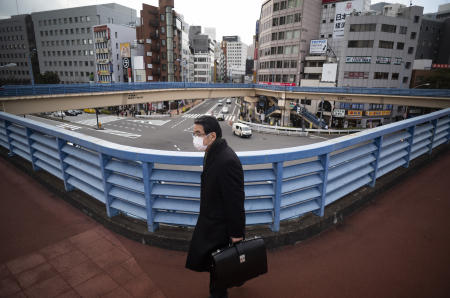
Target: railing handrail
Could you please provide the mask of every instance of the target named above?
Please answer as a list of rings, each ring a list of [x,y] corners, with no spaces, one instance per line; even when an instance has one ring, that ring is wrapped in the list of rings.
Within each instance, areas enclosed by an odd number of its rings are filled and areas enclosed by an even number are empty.
[[[389,88],[372,88],[350,87],[314,87],[282,86],[255,84],[203,83],[173,82],[138,82],[134,83],[118,83],[104,84],[100,83],[80,84],[63,84],[13,85],[4,85],[0,91],[0,97],[9,97],[29,95],[69,94],[78,93],[112,92],[117,91],[128,91],[162,89],[201,88],[225,88],[229,89],[237,88],[269,90],[290,92],[305,93],[336,94],[353,94],[376,95],[397,95],[408,96],[431,97],[450,97],[450,89],[411,89]]]
[[[46,134],[50,134],[86,148],[119,158],[130,160],[131,155],[137,160],[143,162],[155,162],[167,164],[197,165],[201,165],[204,153],[194,152],[171,151],[139,148],[117,144],[104,140],[70,131],[33,120],[1,112],[0,113],[0,118],[28,127]],[[279,162],[312,157],[351,146],[363,142],[403,129],[444,116],[450,113],[450,107],[433,113],[412,118],[399,122],[389,124],[353,134],[313,144],[279,149],[237,152],[237,154],[243,164],[256,164],[269,162]]]

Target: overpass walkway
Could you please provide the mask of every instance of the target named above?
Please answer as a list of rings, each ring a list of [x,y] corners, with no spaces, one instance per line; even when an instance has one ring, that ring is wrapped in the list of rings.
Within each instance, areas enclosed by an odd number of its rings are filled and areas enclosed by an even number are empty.
[[[448,191],[450,156],[448,148],[423,167],[415,171],[381,194],[368,206],[347,218],[343,223],[315,237],[295,245],[272,250],[268,252],[269,273],[249,282],[242,287],[230,289],[230,297],[450,297],[450,218],[449,214],[450,206]],[[49,191],[31,177],[0,156],[0,185],[1,197],[0,220],[0,297],[207,297],[208,274],[196,273],[183,269],[186,253],[147,246],[127,239],[108,230]]]

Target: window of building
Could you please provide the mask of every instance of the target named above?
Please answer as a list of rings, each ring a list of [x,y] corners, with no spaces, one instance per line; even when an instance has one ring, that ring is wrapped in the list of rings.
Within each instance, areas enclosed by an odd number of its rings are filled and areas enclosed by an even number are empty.
[[[389,73],[387,72],[374,72],[374,79],[380,79],[387,80],[389,76]]]
[[[416,37],[416,32],[411,32],[410,39],[414,40]]]
[[[394,33],[396,33],[396,27],[395,25],[383,24],[381,26],[381,32]]]
[[[348,42],[348,48],[373,48],[373,40],[351,40],[349,41]]]
[[[406,83],[404,84],[408,83],[408,77],[403,77],[403,83]]]
[[[277,36],[278,36],[276,32],[274,33],[272,33],[272,37],[271,40],[273,41],[277,40]]]
[[[326,20],[324,19],[323,18],[322,23],[326,23]]]
[[[397,42],[397,49],[399,50],[403,50],[404,48],[404,43],[400,42]]]
[[[392,41],[386,41],[380,40],[379,43],[379,48],[392,49],[393,49],[394,46],[394,42]]]
[[[406,62],[405,64],[405,68],[408,69],[410,69],[411,65],[411,62]]]
[[[287,7],[287,1],[281,1],[280,4],[280,10],[286,9]]]
[[[273,8],[273,12],[275,12],[279,10],[279,2],[275,3],[274,2]]]
[[[285,25],[286,21],[286,17],[285,16],[281,16],[279,19],[279,25]]]
[[[278,32],[278,40],[284,40],[285,38],[284,39],[285,35],[285,32]]]
[[[399,78],[399,73],[392,73],[391,78],[391,80],[398,80]]]
[[[420,17],[421,16],[414,16],[414,23],[419,23]]]
[[[160,16],[161,21],[165,21],[165,16],[166,15],[162,14]]]
[[[350,27],[350,32],[371,32],[376,31],[376,24],[370,23],[372,24],[351,24]]]
[[[408,54],[413,54],[414,50],[414,47],[409,47],[408,50]]]
[[[272,26],[278,26],[278,18],[273,18],[272,21]]]

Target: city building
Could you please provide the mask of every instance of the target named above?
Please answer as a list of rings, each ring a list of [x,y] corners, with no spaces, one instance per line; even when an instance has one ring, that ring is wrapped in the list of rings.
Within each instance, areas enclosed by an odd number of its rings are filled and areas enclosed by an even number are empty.
[[[132,69],[133,66],[131,62],[131,45],[135,38],[136,34],[135,27],[113,24],[104,24],[104,25],[93,26],[93,36],[95,52],[96,76],[96,81],[101,83],[124,82],[131,81],[132,76],[128,74],[128,69]],[[125,75],[124,72],[124,65],[125,67]]]
[[[246,44],[241,41],[239,36],[223,36],[223,42],[227,49],[226,52],[227,53],[226,60],[228,75],[228,77],[232,79],[233,82],[239,83],[243,83],[246,69],[246,63],[248,47]]]
[[[194,75],[193,73],[194,82],[198,82],[209,83],[214,81],[215,57],[215,41],[211,39],[209,35],[203,33],[202,35],[201,26],[191,26],[189,30],[189,38],[194,58]]]
[[[36,48],[36,44],[33,23],[30,15],[15,15],[10,18],[0,20],[0,84],[30,84],[31,81],[32,67],[35,74],[39,73],[39,66],[37,58],[33,50]]]
[[[214,82],[225,82],[225,77],[226,61],[223,49],[221,46],[221,43],[215,43],[214,58]]]
[[[101,24],[135,24],[136,20],[136,10],[115,3],[87,6],[31,13],[33,20],[37,51],[39,59],[39,67],[41,74],[48,71],[58,73],[61,83],[80,83],[87,82],[94,79],[96,70],[96,60],[93,37],[92,27]]]
[[[309,47],[310,40],[316,39],[319,34],[321,6],[321,1],[307,0],[302,1],[298,0],[269,0],[263,2],[261,9],[261,13],[257,29],[259,36],[257,41],[258,54],[256,66],[257,72],[257,82],[262,83],[278,83],[299,85],[303,68],[301,62],[307,54]]]
[[[182,57],[182,20],[177,14],[174,9],[174,0],[159,0],[159,7],[143,4],[141,12],[141,25],[136,28],[136,37],[145,43],[145,54],[144,58],[145,62],[147,82],[158,81],[182,81],[181,73]]]
[[[183,17],[180,14],[180,18],[182,21],[182,33],[181,56],[181,69],[182,81],[187,82],[193,82],[194,62],[189,40],[189,31],[190,25],[185,22]]]
[[[353,13],[346,17],[344,32],[342,40],[343,44],[339,51],[338,86],[365,87],[390,88],[408,88],[410,83],[412,68],[416,53],[423,12],[423,7],[413,6],[409,7],[400,7],[396,17],[381,15],[374,12]]]

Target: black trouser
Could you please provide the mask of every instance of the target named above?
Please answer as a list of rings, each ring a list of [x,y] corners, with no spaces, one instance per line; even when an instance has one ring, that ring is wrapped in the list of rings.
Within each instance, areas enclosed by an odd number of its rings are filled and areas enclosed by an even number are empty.
[[[213,274],[214,273],[210,272],[210,297],[217,298],[224,298],[228,297],[227,292],[227,288],[218,288],[216,287],[214,281]]]

